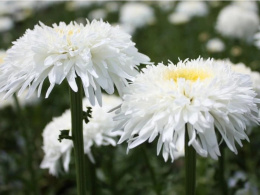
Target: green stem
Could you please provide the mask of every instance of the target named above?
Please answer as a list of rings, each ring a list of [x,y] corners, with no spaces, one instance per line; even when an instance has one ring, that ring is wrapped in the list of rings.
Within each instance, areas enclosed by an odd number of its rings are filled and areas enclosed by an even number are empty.
[[[153,168],[149,160],[148,154],[147,153],[145,145],[144,147],[142,147],[143,152],[146,164],[148,169],[150,173],[153,184],[154,190],[155,191],[157,195],[161,195],[160,189],[157,182],[154,169]]]
[[[89,179],[88,181],[89,183],[88,187],[89,186],[90,195],[97,195],[98,193],[97,191],[98,187],[97,189],[96,179],[97,181],[96,176],[96,168],[95,164],[92,163],[89,159],[90,158],[86,159],[88,167],[88,171]]]
[[[195,195],[196,177],[196,153],[195,149],[191,146],[188,146],[189,139],[187,127],[187,123],[185,126],[186,130],[185,131],[185,164],[186,180],[186,184],[185,182],[186,188],[186,195]]]
[[[35,170],[34,171],[33,161],[34,145],[31,133],[31,129],[26,125],[28,124],[27,121],[25,112],[21,107],[19,101],[15,93],[13,97],[14,97],[15,104],[17,111],[18,117],[19,115],[20,124],[22,124],[21,130],[22,128],[22,134],[25,141],[25,155],[27,170],[29,171],[30,177],[30,187],[29,191],[33,194],[35,195],[39,194],[38,188],[38,184]]]
[[[220,147],[220,151],[221,155],[218,161],[219,165],[219,176],[220,189],[222,190],[222,194],[224,195],[228,195],[228,189],[227,184],[225,178],[225,146],[222,144]]]
[[[84,153],[83,132],[83,121],[82,100],[82,83],[79,77],[78,78],[77,76],[76,81],[78,88],[78,92],[74,92],[70,87],[70,99],[71,113],[72,133],[72,137],[74,148],[75,164],[76,170],[77,192],[78,195],[86,195],[86,173],[85,162]]]

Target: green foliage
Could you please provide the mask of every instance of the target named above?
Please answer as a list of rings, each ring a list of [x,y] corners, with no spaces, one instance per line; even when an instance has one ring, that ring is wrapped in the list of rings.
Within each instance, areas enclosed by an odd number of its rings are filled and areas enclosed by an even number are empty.
[[[97,195],[131,195],[136,194],[155,195],[158,188],[162,195],[179,195],[184,194],[184,159],[181,158],[173,162],[164,162],[161,154],[156,156],[156,140],[152,143],[140,146],[126,154],[126,143],[113,147],[94,148],[92,152],[96,161],[94,165],[87,160],[87,173],[88,190]],[[167,18],[170,12],[161,11],[153,2],[151,6],[155,9],[156,23],[152,25],[138,29],[133,36],[133,40],[140,52],[148,55],[155,64],[170,60],[175,63],[180,59],[203,57],[228,58],[234,63],[243,62],[254,70],[260,71],[260,59],[259,50],[254,46],[241,41],[226,39],[217,34],[214,27],[219,10],[228,2],[222,2],[220,7],[211,7],[209,15],[205,17],[192,19],[189,23],[182,25],[173,25],[169,23]],[[57,178],[49,175],[48,171],[38,168],[43,157],[42,146],[42,131],[47,123],[55,116],[60,116],[69,106],[68,86],[64,83],[55,88],[48,99],[41,98],[39,105],[26,107],[29,122],[35,147],[33,155],[33,166],[37,173],[37,181],[42,195],[65,195],[76,194],[75,171],[74,159],[71,159],[70,172],[64,173]],[[9,195],[30,194],[29,175],[24,157],[24,140],[21,133],[21,125],[15,110],[11,107],[6,107],[0,111],[0,195]],[[260,187],[260,146],[260,138],[259,127],[256,127],[249,136],[251,143],[243,142],[244,146],[239,148],[238,156],[226,149],[226,169],[225,176],[228,180],[238,171],[243,171],[246,175],[246,181],[239,180],[237,185],[230,189],[230,194],[234,194],[238,190],[243,188],[248,181],[251,186]],[[34,25],[40,21],[48,25],[62,21],[69,22],[78,18],[87,18],[89,11],[105,6],[101,4],[74,11],[66,11],[64,2],[36,12],[29,18],[24,21],[17,22],[15,28],[7,32],[0,33],[0,44],[2,49],[8,49],[13,41],[20,37],[28,28],[32,29]],[[218,162],[208,158],[197,157],[197,195],[220,195],[221,191],[217,178]],[[221,37],[226,45],[225,51],[218,54],[207,53],[205,46],[207,40],[214,37]],[[118,22],[118,12],[108,14],[107,21],[111,23]],[[235,47],[240,51],[240,55],[231,55]],[[49,83],[45,82],[43,89],[45,93]],[[156,183],[155,188],[151,168],[154,172]],[[148,156],[149,163],[145,156]]]

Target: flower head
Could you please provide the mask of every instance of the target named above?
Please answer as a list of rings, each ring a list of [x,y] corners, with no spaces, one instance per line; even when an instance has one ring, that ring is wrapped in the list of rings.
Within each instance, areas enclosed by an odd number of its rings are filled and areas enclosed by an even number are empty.
[[[110,131],[115,128],[116,122],[114,122],[112,118],[115,115],[112,113],[106,113],[111,109],[121,103],[121,99],[115,96],[111,96],[103,95],[105,105],[101,107],[97,105],[92,108],[92,118],[89,119],[89,123],[84,123],[83,126],[84,151],[89,157],[92,162],[94,162],[94,159],[91,153],[91,149],[94,145],[98,146],[111,145],[115,146],[117,144],[113,137],[120,135],[122,131],[112,132]],[[65,171],[69,170],[70,155],[73,144],[71,140],[63,139],[60,143],[58,140],[60,134],[60,130],[71,130],[71,114],[70,110],[67,110],[59,117],[54,118],[45,128],[43,132],[43,148],[45,155],[43,160],[41,164],[41,168],[48,168],[50,173],[54,175],[58,175],[59,170],[60,172],[59,160],[62,159],[62,163]],[[84,98],[83,105],[83,109],[86,110],[86,106],[91,106],[88,100]]]
[[[247,66],[243,63],[240,63],[242,62],[235,64],[233,63],[228,59],[224,60],[216,60],[217,63],[223,63],[228,65],[231,66],[231,69],[236,72],[241,74],[245,74],[250,76],[251,78],[253,89],[257,94],[257,97],[260,98],[260,85],[259,87],[260,79],[260,73],[256,71],[253,71]]]
[[[188,16],[189,18],[196,17],[204,16],[208,14],[208,8],[206,3],[202,1],[183,1],[178,3],[175,11],[178,13],[180,13]]]
[[[119,27],[113,27],[109,24],[102,21],[95,20],[85,25],[74,22],[67,25],[62,22],[49,27],[41,23],[35,26],[33,30],[27,30],[23,37],[14,42],[12,48],[8,50],[6,60],[1,68],[0,81],[0,90],[6,92],[6,97],[19,90],[18,95],[22,93],[27,88],[29,88],[28,98],[38,87],[38,96],[40,95],[43,83],[48,76],[50,86],[46,94],[47,98],[56,84],[60,84],[65,78],[74,92],[78,90],[75,80],[77,76],[81,78],[86,96],[90,101],[93,106],[96,98],[101,105],[101,88],[111,95],[114,91],[114,84],[120,93],[122,89],[127,83],[126,79],[132,80],[137,73],[135,67],[141,63],[147,63],[150,58],[138,52],[129,35],[121,31]]]
[[[219,143],[215,132],[218,131],[230,150],[237,153],[235,141],[242,146],[241,140],[248,138],[245,132],[246,125],[251,121],[257,123],[259,119],[255,116],[259,114],[256,104],[260,100],[255,98],[256,94],[252,89],[252,84],[249,75],[238,74],[232,71],[230,66],[223,64],[217,64],[212,59],[205,60],[199,58],[195,60],[187,60],[178,62],[176,66],[170,62],[167,67],[163,64],[158,64],[158,66],[149,66],[142,71],[144,72],[137,76],[133,83],[126,88],[123,98],[123,102],[114,119],[122,122],[120,124],[124,131],[118,143],[128,140],[128,148],[131,149],[146,141],[151,142],[158,136],[157,155],[161,150],[165,161],[170,157],[174,160],[174,152],[183,152],[185,139],[185,129],[186,123],[189,138],[189,142],[201,156],[210,156],[216,160],[220,154]]]
[[[225,49],[225,45],[222,40],[221,40],[218,38],[215,38],[211,39],[207,42],[206,47],[208,51],[214,53],[221,52]]]
[[[234,5],[230,5],[222,9],[218,16],[216,26],[216,30],[224,36],[232,38],[244,39],[248,41],[251,41],[258,28],[259,24],[259,19],[257,13],[254,12],[250,10],[242,8],[242,7]]]
[[[143,3],[135,3],[131,2],[123,5],[120,11],[120,22],[124,28],[127,28],[128,26],[134,28],[132,29],[140,28],[148,24],[150,24],[154,22],[155,20],[154,13],[153,9],[149,6]]]

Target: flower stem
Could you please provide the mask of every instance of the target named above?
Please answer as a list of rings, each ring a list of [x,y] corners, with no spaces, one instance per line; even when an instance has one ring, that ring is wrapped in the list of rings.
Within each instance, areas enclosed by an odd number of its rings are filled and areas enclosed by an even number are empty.
[[[28,124],[27,121],[25,112],[21,107],[19,101],[16,95],[16,94],[13,95],[17,112],[18,116],[19,116],[20,124],[22,124],[21,130],[22,128],[22,134],[25,141],[25,155],[27,170],[29,171],[30,177],[30,188],[31,194],[37,195],[38,194],[39,194],[38,188],[38,184],[35,169],[34,171],[33,161],[34,145],[31,133],[31,129],[26,125]]]
[[[76,169],[77,192],[78,195],[86,195],[86,175],[85,160],[84,155],[83,134],[83,121],[82,100],[82,83],[79,77],[78,78],[77,76],[76,81],[78,88],[78,92],[74,92],[70,87],[70,99],[71,113],[72,133],[72,137],[74,148],[75,163]]]
[[[187,123],[185,126],[186,129],[185,134],[185,168],[186,184],[185,182],[186,188],[186,195],[195,195],[196,177],[196,154],[195,150],[192,146],[188,146],[189,139],[187,127]]]
[[[90,195],[96,195],[98,194],[97,189],[98,191],[96,180],[97,180],[96,175],[96,165],[92,163],[89,159],[89,158],[86,159],[85,157],[88,167],[88,177],[89,175],[88,179],[89,177],[88,184],[90,185],[88,185],[90,193]]]
[[[222,144],[220,147],[220,151],[221,155],[218,161],[219,165],[219,179],[220,189],[222,190],[222,194],[224,195],[228,195],[228,188],[226,183],[224,174],[225,172],[225,146]]]
[[[148,169],[150,173],[154,188],[154,192],[155,191],[157,195],[161,195],[160,189],[157,182],[155,172],[149,160],[149,159],[145,145],[144,147],[142,147],[143,152],[146,164]]]

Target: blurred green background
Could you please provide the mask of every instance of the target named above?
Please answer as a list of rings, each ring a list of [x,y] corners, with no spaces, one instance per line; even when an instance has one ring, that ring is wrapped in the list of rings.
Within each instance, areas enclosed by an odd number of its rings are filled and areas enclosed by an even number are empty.
[[[29,126],[29,130],[33,140],[33,164],[37,174],[36,184],[41,194],[48,195],[61,195],[76,194],[74,163],[72,158],[69,173],[65,173],[57,177],[51,176],[48,171],[38,168],[43,157],[42,144],[42,131],[46,125],[53,117],[61,115],[69,106],[68,85],[64,82],[61,86],[57,85],[48,99],[41,98],[37,105],[24,107],[27,118],[21,121],[14,106],[8,106],[1,108],[0,117],[0,195],[8,195],[31,194],[32,185],[29,181],[29,173],[26,167],[25,142],[21,129],[27,120]],[[185,24],[173,25],[168,21],[168,17],[175,9],[177,2],[175,2],[165,11],[158,2],[144,2],[154,10],[155,20],[153,24],[136,29],[132,38],[140,52],[148,55],[155,64],[162,62],[167,63],[168,59],[175,63],[186,58],[193,59],[200,56],[204,58],[212,57],[219,59],[229,58],[234,63],[243,62],[253,70],[260,71],[260,52],[254,45],[241,41],[224,38],[215,31],[215,25],[218,14],[223,7],[230,3],[218,1],[215,5],[207,2],[209,12],[207,16],[193,18]],[[96,160],[95,166],[88,162],[88,190],[98,195],[131,195],[136,194],[145,195],[156,194],[155,189],[163,195],[184,195],[184,160],[180,158],[173,162],[164,162],[162,155],[156,156],[156,142],[149,144],[144,144],[132,150],[126,156],[126,143],[113,147],[93,148],[92,152]],[[22,36],[27,28],[31,29],[40,21],[47,25],[63,21],[67,23],[75,20],[84,22],[84,18],[88,18],[90,12],[97,9],[106,9],[108,2],[91,3],[87,6],[83,6],[77,9],[72,7],[71,2],[49,2],[43,9],[26,7],[18,11],[26,13],[26,18],[14,20],[14,27],[7,31],[0,32],[0,48],[5,50],[12,46],[11,42]],[[243,173],[245,177],[236,181],[234,186],[229,188],[229,194],[236,194],[240,190],[250,186],[249,192],[241,194],[257,194],[260,186],[260,138],[259,127],[255,127],[249,136],[250,143],[244,141],[242,148],[238,147],[238,156],[227,150],[225,162],[226,168],[225,176],[228,182],[238,173]],[[222,194],[218,180],[218,162],[208,158],[197,157],[197,195]],[[225,51],[217,53],[211,53],[207,51],[206,44],[208,40],[217,37],[225,43]],[[118,4],[118,11],[108,12],[104,21],[119,23],[119,8],[127,2],[112,2]],[[15,19],[9,12],[1,14]],[[43,89],[44,93],[49,85],[46,81]],[[156,179],[156,187],[154,184]]]

